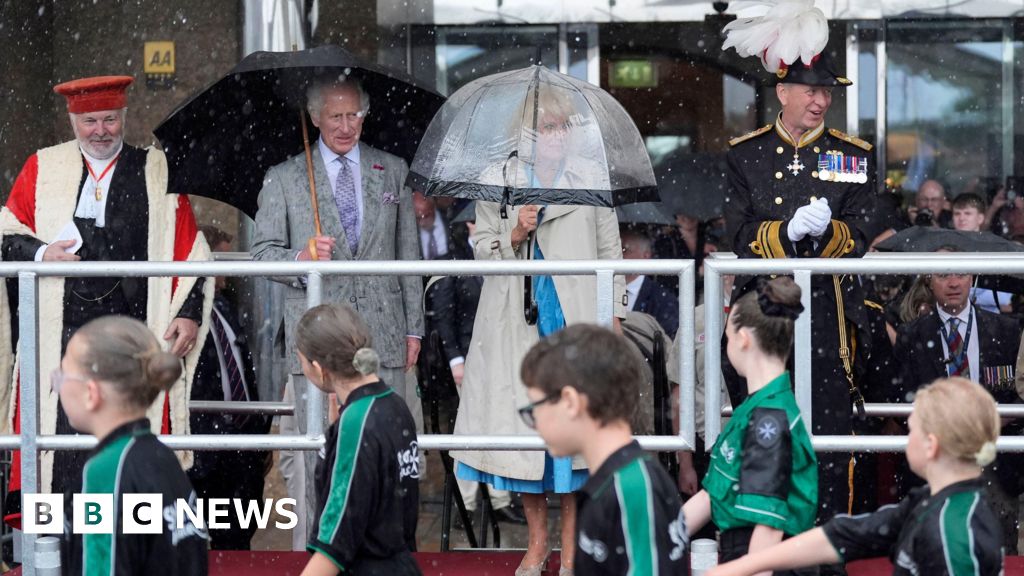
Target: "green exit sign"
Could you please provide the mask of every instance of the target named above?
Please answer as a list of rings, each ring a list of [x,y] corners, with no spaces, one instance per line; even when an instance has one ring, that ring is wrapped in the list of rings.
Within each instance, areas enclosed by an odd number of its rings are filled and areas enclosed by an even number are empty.
[[[657,86],[657,76],[654,62],[647,60],[622,60],[611,63],[610,87],[617,88],[651,88]]]

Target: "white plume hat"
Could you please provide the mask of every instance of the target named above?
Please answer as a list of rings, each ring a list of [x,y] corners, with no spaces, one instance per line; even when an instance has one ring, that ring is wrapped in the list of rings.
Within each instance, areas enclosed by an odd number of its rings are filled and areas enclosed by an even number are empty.
[[[776,74],[792,65],[799,59],[806,65],[811,65],[826,46],[829,37],[828,22],[823,12],[814,6],[814,0],[752,0],[739,3],[742,9],[749,6],[767,7],[767,12],[760,16],[738,19],[725,26],[723,30],[726,34],[723,50],[734,48],[741,57],[753,56],[758,57],[767,71]]]

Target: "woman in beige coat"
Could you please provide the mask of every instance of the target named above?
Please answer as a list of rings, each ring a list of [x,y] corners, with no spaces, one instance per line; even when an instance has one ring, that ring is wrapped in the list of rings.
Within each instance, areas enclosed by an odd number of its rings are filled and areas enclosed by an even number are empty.
[[[523,435],[536,433],[520,420],[516,409],[529,403],[519,379],[521,360],[545,327],[545,305],[540,301],[542,319],[535,325],[527,324],[524,317],[524,279],[520,276],[487,276],[483,285],[461,391],[460,405],[455,427],[455,434]],[[508,220],[500,218],[497,203],[477,202],[477,231],[473,238],[476,259],[526,260],[528,232],[534,231],[534,256],[550,260],[621,259],[618,224],[614,209],[585,206],[527,206],[510,208]],[[498,488],[521,492],[530,533],[529,546],[516,575],[539,575],[548,552],[545,492],[562,493],[562,574],[570,574],[575,545],[575,503],[571,492],[583,485],[587,476],[581,460],[570,463],[567,459],[557,464],[544,452],[533,451],[471,452],[452,452],[458,463],[458,477],[488,483]],[[594,276],[550,276],[565,325],[596,321],[596,280]],[[617,276],[615,283],[615,316],[625,317],[624,282]],[[542,276],[533,280],[539,301],[543,299]],[[559,176],[570,182],[576,177],[567,169]]]

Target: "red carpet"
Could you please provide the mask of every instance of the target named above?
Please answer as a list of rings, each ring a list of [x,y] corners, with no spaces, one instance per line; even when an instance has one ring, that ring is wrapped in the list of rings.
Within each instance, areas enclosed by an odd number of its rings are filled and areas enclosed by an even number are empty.
[[[521,552],[452,552],[448,553],[417,553],[416,558],[425,576],[512,576],[521,556]],[[308,554],[299,552],[210,552],[209,576],[298,576],[308,560]],[[882,576],[891,574],[891,566],[887,559],[874,559],[852,563],[847,567],[850,576]],[[1005,576],[1024,576],[1024,556],[1006,557],[1005,566]],[[544,574],[558,575],[558,554],[553,553]],[[14,576],[22,573],[19,568],[5,574]]]

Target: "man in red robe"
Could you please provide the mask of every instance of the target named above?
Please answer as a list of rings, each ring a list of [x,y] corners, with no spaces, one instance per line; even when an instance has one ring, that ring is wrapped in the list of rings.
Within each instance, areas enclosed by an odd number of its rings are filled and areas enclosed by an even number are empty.
[[[54,91],[66,97],[75,140],[37,151],[27,160],[0,215],[0,251],[4,261],[176,261],[209,259],[209,248],[197,228],[187,195],[167,194],[167,164],[163,152],[152,148],[142,149],[123,143],[127,89],[133,79],[125,75],[79,79],[55,86]],[[148,416],[163,433],[188,434],[187,397],[202,343],[206,336],[214,283],[204,278],[43,278],[39,284],[39,313],[40,435],[74,434],[56,395],[50,392],[47,375],[58,368],[61,356],[72,334],[90,320],[115,313],[140,319],[165,340],[171,351],[184,359],[186,369],[181,382],[155,402]],[[7,305],[0,306],[0,374],[13,374],[7,386],[0,386],[0,425],[6,433],[20,431],[16,369],[11,354],[15,351]],[[40,492],[78,491],[86,453],[78,450],[42,454]],[[20,460],[16,452],[10,489],[15,498],[20,497]],[[184,465],[190,465],[190,454],[181,453]]]

